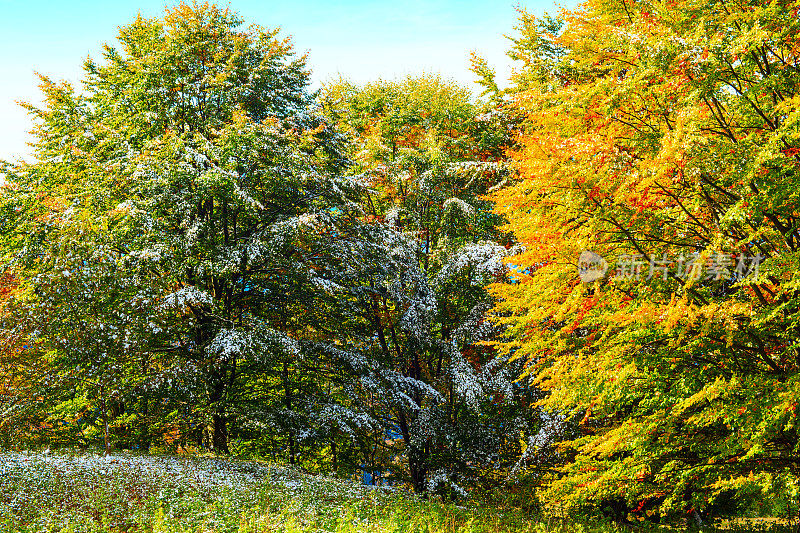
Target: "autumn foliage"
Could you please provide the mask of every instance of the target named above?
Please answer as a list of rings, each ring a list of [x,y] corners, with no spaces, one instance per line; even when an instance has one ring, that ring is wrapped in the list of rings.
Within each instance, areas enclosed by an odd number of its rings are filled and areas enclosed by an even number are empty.
[[[83,91],[42,77],[43,105],[27,107],[34,118],[34,160],[0,166],[10,185],[0,188],[0,436],[8,445],[61,444],[251,455],[459,499],[483,489],[547,511],[604,513],[617,520],[697,521],[730,514],[797,515],[800,490],[800,1],[588,0],[573,10],[538,18],[522,10],[509,55],[517,64],[508,89],[501,89],[488,62],[475,54],[471,60],[485,99],[434,74],[356,86],[342,78],[312,93],[305,56],[295,56],[291,41],[211,4],[178,5],[161,18],[139,18],[119,30],[119,48],[105,47],[102,60],[86,62]]]
[[[508,261],[517,269],[515,282],[492,287],[499,300],[494,312],[496,321],[507,326],[506,339],[496,346],[527,362],[529,376],[548,394],[540,404],[568,421],[560,445],[561,466],[545,481],[544,500],[562,507],[591,504],[624,518],[629,512],[644,517],[696,515],[767,494],[774,512],[789,513],[797,499],[800,362],[797,341],[800,299],[800,204],[797,196],[800,161],[800,25],[797,2],[725,2],[703,1],[640,2],[591,0],[557,19],[537,19],[524,13],[515,51],[526,65],[518,75],[514,102],[525,115],[524,132],[512,157],[519,172],[518,182],[493,194],[496,207],[526,250]],[[585,284],[578,277],[578,258],[585,249],[601,255],[610,266],[604,278]],[[686,275],[689,260],[696,265],[695,275]]]

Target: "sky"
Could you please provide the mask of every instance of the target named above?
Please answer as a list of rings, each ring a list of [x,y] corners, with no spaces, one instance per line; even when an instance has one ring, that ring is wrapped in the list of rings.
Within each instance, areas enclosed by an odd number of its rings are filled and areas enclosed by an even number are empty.
[[[516,5],[536,14],[559,11],[554,0],[405,0],[384,1],[347,0],[232,0],[228,5],[250,22],[273,28],[281,27],[283,35],[292,35],[298,52],[308,52],[314,86],[341,76],[360,84],[379,79],[392,79],[423,72],[437,73],[469,86],[475,79],[469,69],[469,53],[474,50],[483,55],[496,70],[500,82],[507,79],[512,67],[505,53],[509,43],[505,35],[513,34],[517,18]],[[119,26],[129,24],[139,11],[146,16],[160,16],[173,0],[140,0],[133,2],[106,0],[0,0],[0,159],[29,158],[30,151],[26,144],[31,123],[26,111],[14,102],[24,101],[36,104],[41,103],[35,71],[57,80],[66,80],[78,85],[83,60],[88,56],[98,57],[103,43],[113,44]],[[560,5],[573,6],[576,0],[561,0]]]

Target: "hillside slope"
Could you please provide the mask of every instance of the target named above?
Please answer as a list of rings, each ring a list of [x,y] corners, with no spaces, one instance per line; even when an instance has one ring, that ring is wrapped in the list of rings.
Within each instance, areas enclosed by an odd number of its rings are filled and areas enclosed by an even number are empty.
[[[537,531],[536,525],[520,516],[421,500],[400,491],[366,487],[353,482],[305,474],[289,468],[259,462],[170,456],[66,454],[2,452],[0,456],[0,532],[19,531],[87,532],[91,531],[216,532],[430,531]]]

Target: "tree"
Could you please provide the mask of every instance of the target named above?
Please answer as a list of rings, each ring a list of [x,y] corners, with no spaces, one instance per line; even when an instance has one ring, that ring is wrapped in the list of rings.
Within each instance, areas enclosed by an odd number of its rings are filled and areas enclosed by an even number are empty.
[[[346,266],[335,280],[347,305],[338,334],[343,341],[342,356],[360,380],[355,390],[356,404],[381,431],[370,433],[368,450],[385,449],[383,468],[409,482],[417,492],[462,490],[458,483],[502,478],[517,458],[520,432],[528,431],[534,422],[520,413],[519,404],[529,398],[530,390],[512,386],[510,368],[503,369],[492,350],[479,345],[494,334],[483,315],[492,304],[483,287],[506,276],[502,260],[512,243],[496,228],[500,220],[480,196],[509,174],[502,160],[507,134],[496,117],[472,103],[467,90],[431,75],[395,82],[377,82],[360,88],[343,81],[326,87],[322,96],[328,118],[355,139],[351,152],[356,164],[350,172],[361,176],[370,188],[363,201],[369,234],[361,240],[372,244],[345,260]],[[392,455],[400,456],[405,473],[392,466]]]
[[[243,30],[239,16],[210,4],[179,4],[162,19],[137,19],[118,34],[122,51],[106,46],[104,64],[87,61],[83,93],[44,79],[45,108],[29,108],[38,121],[35,163],[7,166],[12,187],[4,191],[4,261],[17,272],[25,288],[16,305],[34,319],[30,333],[43,341],[37,359],[48,363],[61,382],[71,375],[92,386],[107,416],[106,395],[112,383],[124,382],[130,416],[147,424],[156,408],[161,429],[178,428],[184,436],[194,433],[200,441],[210,425],[210,444],[217,452],[228,453],[232,417],[240,428],[259,421],[270,402],[257,385],[278,380],[289,391],[287,369],[300,355],[294,335],[301,329],[318,237],[349,218],[351,181],[334,177],[342,162],[336,158],[336,140],[310,110],[305,59],[293,57],[291,42],[255,25]],[[147,428],[141,429],[145,446],[149,441]],[[279,408],[292,411],[295,407],[284,402]]]
[[[13,424],[9,415],[20,400],[19,395],[20,384],[17,375],[18,375],[15,362],[15,356],[23,346],[18,338],[4,338],[0,348],[0,414],[0,433],[2,437],[4,446],[9,446],[17,439],[17,435],[21,429],[18,424]],[[10,273],[3,273],[0,277],[0,320],[5,321],[8,317],[7,304],[17,286],[16,281]]]
[[[798,4],[789,1],[769,4],[714,2],[631,3],[591,0],[574,12],[565,12],[559,23],[523,18],[523,38],[516,41],[518,57],[527,58],[516,103],[527,114],[520,150],[513,156],[521,179],[493,195],[495,206],[526,250],[508,261],[517,266],[510,282],[494,285],[496,323],[507,327],[505,339],[496,346],[511,358],[525,361],[534,383],[548,393],[540,405],[573,422],[580,435],[561,439],[561,466],[543,493],[548,502],[614,508],[621,519],[628,514],[674,516],[689,512],[698,519],[733,500],[746,505],[769,493],[773,513],[797,506],[798,447],[797,406],[799,364],[794,337],[797,324],[797,258],[798,100]],[[578,275],[579,258],[601,270],[609,264],[607,275],[582,284]]]

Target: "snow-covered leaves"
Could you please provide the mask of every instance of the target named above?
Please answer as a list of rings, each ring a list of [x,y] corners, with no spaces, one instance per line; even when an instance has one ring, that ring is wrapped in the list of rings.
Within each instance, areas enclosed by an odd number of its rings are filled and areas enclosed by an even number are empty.
[[[168,308],[182,310],[187,307],[196,306],[210,306],[213,302],[213,296],[202,290],[192,286],[184,287],[176,291],[166,295],[163,300],[162,308]]]
[[[508,248],[493,242],[485,241],[466,244],[449,257],[437,275],[437,282],[441,283],[452,277],[463,274],[468,270],[473,283],[479,286],[484,286],[488,283],[496,280],[507,271],[507,266],[503,260],[518,253],[517,247]]]
[[[499,222],[480,195],[509,175],[510,170],[504,163],[477,160],[469,155],[493,153],[478,147],[481,131],[497,126],[491,121],[474,120],[479,113],[463,92],[434,77],[422,77],[395,83],[376,83],[360,89],[344,83],[327,87],[323,100],[340,128],[355,134],[351,155],[358,165],[351,172],[369,177],[370,189],[365,211],[370,226],[358,228],[364,241],[346,248],[341,271],[332,272],[331,283],[324,285],[345,302],[349,341],[340,352],[343,360],[354,362],[353,371],[360,373],[359,401],[386,414],[389,423],[403,427],[404,455],[416,490],[429,490],[425,477],[438,486],[437,468],[451,459],[446,453],[423,451],[437,445],[452,448],[458,463],[487,461],[491,453],[482,454],[465,442],[476,429],[465,427],[465,420],[475,420],[495,409],[506,409],[516,398],[510,370],[479,343],[491,339],[496,330],[484,317],[492,304],[483,286],[504,278],[507,269],[503,259],[516,251],[505,244],[496,227]],[[500,439],[480,437],[483,446],[496,447]]]
[[[300,357],[300,348],[298,342],[291,337],[267,326],[260,324],[247,331],[235,328],[224,328],[219,330],[207,348],[207,352],[224,360],[233,360],[238,358],[265,359],[279,355],[291,357]]]

